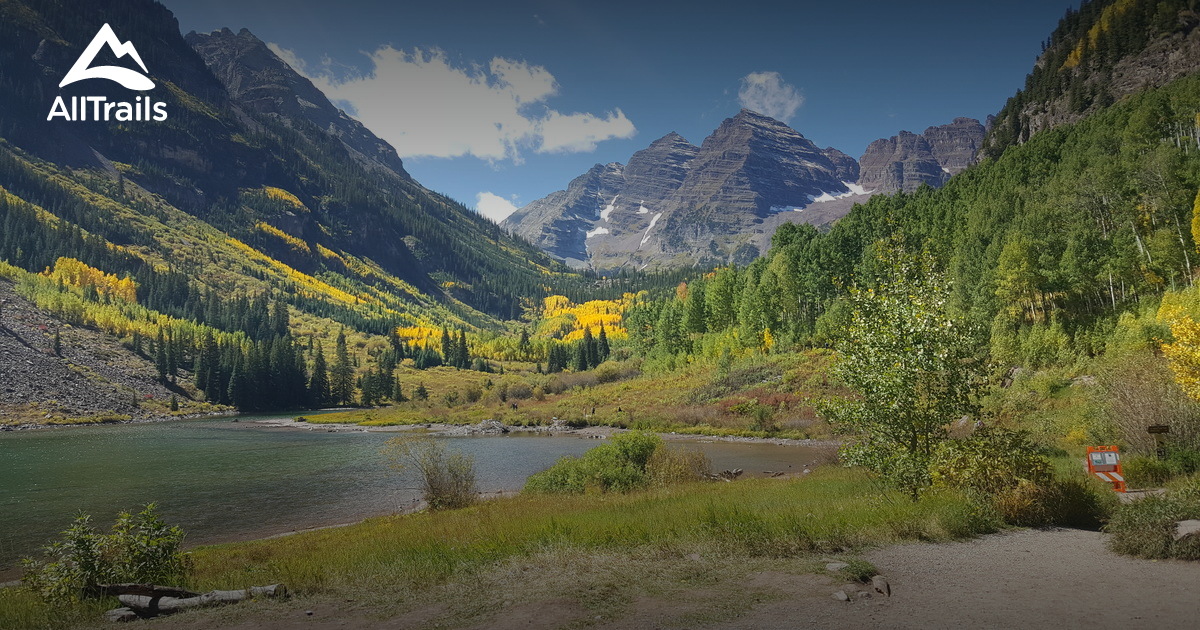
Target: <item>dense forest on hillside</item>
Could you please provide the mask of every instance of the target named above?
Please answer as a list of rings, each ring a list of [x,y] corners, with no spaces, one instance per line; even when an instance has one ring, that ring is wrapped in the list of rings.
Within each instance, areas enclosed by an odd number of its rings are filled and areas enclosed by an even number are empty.
[[[1013,144],[1024,142],[1054,120],[1073,120],[1082,115],[1102,109],[1114,103],[1113,69],[1120,63],[1134,58],[1153,44],[1176,34],[1188,34],[1200,24],[1196,0],[1092,0],[1083,2],[1077,10],[1069,9],[1049,38],[1043,44],[1043,51],[1021,90],[1010,98],[994,119],[985,147],[985,155],[997,157]],[[1049,121],[1031,122],[1030,113],[1048,117]],[[1117,86],[1118,94],[1128,92],[1128,86]]]
[[[1166,290],[1190,286],[1198,258],[1193,231],[1193,201],[1200,186],[1200,147],[1194,137],[1200,103],[1200,79],[1188,78],[1166,88],[1140,94],[1079,123],[1046,132],[954,178],[942,189],[876,197],[855,209],[824,234],[806,225],[785,225],[775,234],[772,251],[746,268],[725,268],[680,289],[676,299],[645,304],[630,313],[628,327],[635,344],[645,353],[694,347],[719,354],[721,346],[769,348],[827,343],[841,326],[843,294],[851,284],[868,282],[873,275],[873,244],[898,233],[911,251],[929,250],[945,268],[954,288],[954,307],[978,326],[998,363],[1033,367],[1101,353],[1119,314],[1152,303]],[[726,333],[727,341],[717,344],[699,333]]]

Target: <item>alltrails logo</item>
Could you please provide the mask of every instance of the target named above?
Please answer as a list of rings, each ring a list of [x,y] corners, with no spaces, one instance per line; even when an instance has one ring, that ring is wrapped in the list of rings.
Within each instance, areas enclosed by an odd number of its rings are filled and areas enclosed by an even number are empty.
[[[103,47],[107,46],[118,59],[127,55],[145,72],[149,71],[131,42],[121,42],[107,22],[102,27],[60,83],[61,88],[76,82],[91,79],[106,79],[117,83],[129,90],[144,91],[155,88],[154,82],[145,75],[129,68],[107,65],[95,66],[91,65]],[[162,121],[167,119],[166,103],[153,101],[149,96],[139,96],[132,102],[110,102],[106,96],[72,96],[68,102],[61,96],[57,96],[47,117],[48,122],[60,117],[68,121]]]

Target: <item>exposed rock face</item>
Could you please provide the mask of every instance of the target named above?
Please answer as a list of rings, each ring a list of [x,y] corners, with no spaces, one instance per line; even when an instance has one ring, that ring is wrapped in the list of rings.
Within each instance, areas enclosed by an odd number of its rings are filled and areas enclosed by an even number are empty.
[[[599,219],[607,204],[616,198],[624,184],[624,168],[619,162],[606,165],[596,165],[586,173],[571,181],[566,190],[557,192],[528,204],[509,216],[501,225],[573,266],[583,267],[588,259],[586,243],[587,233]]]
[[[980,121],[970,118],[958,117],[947,125],[928,127],[922,135],[928,142],[934,158],[942,169],[951,176],[964,170],[973,163],[985,137],[986,129]]]
[[[826,157],[835,165],[835,175],[840,182],[858,182],[860,175],[860,163],[856,160],[843,152],[832,147],[828,147],[822,151]]]
[[[938,163],[927,140],[922,136],[904,130],[897,136],[872,142],[860,159],[861,170],[860,185],[869,190],[886,193],[899,191],[912,192],[924,184],[939,186],[944,182],[947,176]]]
[[[1084,11],[1083,19],[1064,20],[1050,38],[1051,44],[1038,58],[1027,82],[1042,85],[1035,93],[1026,88],[1010,99],[1000,112],[985,144],[985,153],[996,157],[1009,145],[1026,142],[1037,133],[1080,120],[1131,94],[1150,88],[1162,87],[1173,81],[1196,73],[1200,66],[1200,16],[1194,3],[1188,8],[1185,3],[1119,2],[1091,2],[1092,8],[1101,7],[1101,11]],[[1129,33],[1139,33],[1143,36],[1135,47],[1130,44]],[[1115,53],[1109,49],[1114,47],[1123,52]],[[1067,63],[1077,53],[1073,63]]]
[[[283,120],[306,120],[341,140],[356,158],[368,164],[374,163],[385,166],[399,174],[407,175],[395,149],[331,103],[308,79],[297,73],[248,30],[243,28],[236,34],[227,27],[207,34],[189,33],[184,39],[201,57],[215,76],[225,85],[232,100],[245,110],[260,114],[274,115]]]
[[[697,209],[704,206],[722,207],[722,212],[736,211],[753,213],[761,217],[770,213],[772,207],[802,206],[826,192],[837,194],[847,192],[849,188],[836,177],[837,167],[821,150],[799,133],[777,120],[743,109],[738,115],[724,121],[720,127],[704,141],[676,198],[682,207]]]
[[[951,124],[929,127],[920,135],[905,131],[896,136],[871,143],[859,161],[861,172],[859,183],[865,189],[879,193],[912,192],[924,184],[939,188],[951,176],[960,172],[972,163],[985,136],[985,128],[978,120],[967,118],[956,118]]]
[[[923,184],[939,186],[972,163],[986,129],[975,119],[958,118],[948,125],[929,127],[921,136],[908,132],[872,143],[860,162],[833,147],[822,149],[785,124],[747,109],[726,120],[698,148],[674,132],[633,155],[627,164],[598,165],[560,191],[533,202],[507,218],[501,225],[574,266],[608,269],[626,266],[637,268],[751,261],[769,246],[774,229],[785,222],[831,223],[874,194],[916,190]]]
[[[822,150],[786,124],[744,109],[726,121],[697,148],[673,132],[633,155],[627,165],[598,165],[563,190],[531,203],[509,217],[503,225],[572,265],[601,268],[685,265],[705,261],[749,261],[759,254],[759,246],[751,242],[760,225],[784,208],[809,206],[816,197],[848,194],[847,183],[857,179],[857,162],[843,153],[832,149]]]

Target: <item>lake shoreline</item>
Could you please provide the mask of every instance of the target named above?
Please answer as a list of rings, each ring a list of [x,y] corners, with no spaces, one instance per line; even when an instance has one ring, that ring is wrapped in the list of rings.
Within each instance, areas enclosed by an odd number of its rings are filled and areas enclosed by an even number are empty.
[[[292,417],[272,417],[260,420],[254,419],[271,414],[248,414],[232,411],[213,412],[172,416],[154,416],[117,421],[50,424],[30,423],[0,426],[0,432],[34,431],[86,427],[149,424],[191,420],[231,418],[233,423],[244,422],[248,426],[331,432],[403,432],[424,431],[437,436],[499,435],[511,433],[524,434],[571,436],[593,439],[604,439],[630,430],[608,425],[592,426],[577,428],[564,424],[528,426],[503,425],[499,422],[486,420],[476,424],[427,423],[404,425],[365,426],[346,423],[310,423],[295,420],[305,415],[301,412]],[[684,441],[771,444],[781,446],[801,446],[817,448],[837,448],[842,444],[836,440],[805,439],[718,435],[657,431],[657,435],[668,441]],[[307,415],[352,411],[358,408],[341,407],[307,411]]]
[[[521,434],[556,436],[573,436],[585,439],[605,439],[631,430],[607,425],[575,428],[565,424],[526,426],[504,425],[493,420],[485,420],[475,424],[424,423],[416,424],[369,426],[345,423],[310,423],[291,418],[271,418],[260,420],[251,420],[245,425],[294,430],[337,432],[377,432],[390,433],[423,432],[443,437]],[[803,439],[718,435],[656,431],[655,433],[667,441],[694,442],[717,442],[763,444],[782,446],[800,446],[814,448],[838,448],[842,442],[835,440]]]

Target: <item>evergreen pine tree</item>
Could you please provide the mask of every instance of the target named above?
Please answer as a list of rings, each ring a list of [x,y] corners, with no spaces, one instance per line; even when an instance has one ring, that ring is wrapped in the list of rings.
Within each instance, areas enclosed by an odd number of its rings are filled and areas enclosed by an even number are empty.
[[[156,367],[160,381],[166,382],[168,367],[164,337],[160,327],[155,345],[155,359]]]
[[[457,367],[465,369],[470,367],[471,363],[469,352],[466,339],[465,330],[460,329],[460,333],[457,344],[456,353],[456,357],[458,361]]]
[[[523,328],[518,343],[518,351],[521,358],[524,359],[528,357],[530,353],[531,347],[530,337],[527,329]]]
[[[601,325],[598,341],[598,358],[601,363],[607,360],[611,354],[611,350],[604,325]]]
[[[227,399],[229,403],[242,410],[249,410],[249,390],[245,367],[245,359],[241,350],[234,348],[232,368],[227,391]]]
[[[325,356],[321,345],[318,341],[316,348],[316,356],[313,363],[312,374],[309,384],[308,394],[310,403],[314,408],[320,408],[330,403],[330,387],[328,371]]]
[[[337,339],[336,351],[331,380],[332,396],[336,404],[346,404],[350,402],[354,393],[354,369],[351,363],[346,344],[344,330],[339,332]]]
[[[572,368],[574,372],[582,372],[588,370],[588,355],[586,343],[582,341],[574,345]]]
[[[581,344],[584,358],[587,368],[591,368],[599,365],[599,353],[597,344],[595,339],[591,332],[590,327],[585,326],[583,338]]]
[[[441,351],[442,359],[439,364],[443,363],[451,366],[455,365],[453,357],[455,345],[452,337],[447,327],[443,327],[441,338]]]

